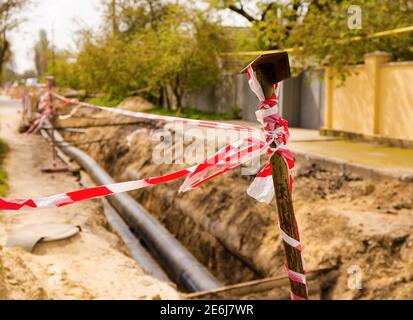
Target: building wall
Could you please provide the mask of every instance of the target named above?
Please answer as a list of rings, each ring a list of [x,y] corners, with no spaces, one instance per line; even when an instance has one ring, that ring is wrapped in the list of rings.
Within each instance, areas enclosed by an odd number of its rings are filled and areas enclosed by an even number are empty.
[[[380,94],[381,107],[380,116],[380,122],[379,127],[381,128],[380,133],[384,136],[393,137],[403,139],[413,140],[413,62],[408,63],[390,63],[382,66],[380,73],[381,78],[383,82]]]
[[[251,90],[248,83],[247,76],[244,74],[240,75],[237,75],[237,106],[241,108],[242,112],[242,119],[252,121],[257,121],[255,113],[258,108],[259,101],[255,94]]]
[[[283,116],[289,123],[290,127],[299,127],[313,129],[318,129],[324,124],[324,82],[319,80],[317,74],[310,76],[304,73],[298,77],[287,79],[281,83],[280,90],[280,108]],[[214,86],[208,87],[198,92],[189,94],[185,102],[187,104],[205,112],[230,113],[233,107],[239,107],[242,111],[243,120],[256,121],[255,113],[259,102],[254,93],[250,90],[247,78],[245,74],[224,74],[218,83]]]
[[[396,139],[413,140],[413,91],[411,87],[413,80],[413,62],[405,62],[401,63],[389,62],[390,55],[380,52],[365,55],[365,64],[351,67],[352,76],[348,77],[344,83],[333,74],[330,67],[326,72],[325,117],[326,121],[325,128],[335,130]]]
[[[299,123],[295,126],[298,127],[312,129],[318,129],[324,125],[324,82],[319,79],[319,73],[314,73],[310,75],[304,72],[299,76],[300,86],[299,91],[300,101],[299,106],[300,114]]]
[[[280,90],[280,97],[279,101],[281,112],[282,117],[288,121],[290,127],[298,127],[300,124],[300,103],[301,101],[299,91],[300,93],[300,83],[299,78],[288,78],[281,83]]]
[[[258,100],[249,87],[247,77],[245,74],[232,74],[228,73],[223,75],[216,85],[207,87],[199,91],[188,94],[184,102],[186,105],[191,106],[201,111],[215,113],[231,113],[234,108],[241,108],[243,118],[247,120],[255,120],[255,110],[258,104]]]
[[[324,82],[319,79],[319,74],[315,73],[310,75],[305,72],[300,75],[300,76],[287,79],[282,82],[280,90],[280,104],[282,115],[289,122],[289,126],[293,127],[311,129],[318,129],[324,124]]]
[[[353,71],[357,73],[349,77],[345,83],[341,83],[341,80],[337,79],[333,79],[334,90],[332,94],[333,106],[333,121],[332,125],[334,129],[345,131],[350,131],[358,133],[371,133],[373,129],[374,108],[373,107],[373,86],[372,81],[369,80],[369,76],[364,66],[363,66],[353,68]]]

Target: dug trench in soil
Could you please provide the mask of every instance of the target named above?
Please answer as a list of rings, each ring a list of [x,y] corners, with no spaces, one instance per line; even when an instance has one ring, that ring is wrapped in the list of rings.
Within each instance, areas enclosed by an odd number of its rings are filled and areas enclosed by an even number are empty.
[[[322,299],[409,299],[413,297],[413,239],[410,235],[413,229],[412,211],[413,185],[395,180],[384,180],[375,181],[363,179],[355,175],[346,175],[339,171],[326,170],[308,163],[298,163],[294,173],[293,201],[300,230],[307,270],[330,268],[338,270],[334,283],[322,284]],[[245,193],[253,177],[242,176],[240,170],[234,170],[185,194],[177,193],[181,181],[132,192],[133,197],[160,220],[197,258],[209,268],[218,279],[228,284],[246,281],[263,277],[283,274],[284,256],[283,249],[277,226],[275,204],[270,206],[258,203]],[[91,154],[117,181],[156,176],[188,166],[180,165],[155,164],[152,160],[152,151],[156,144],[151,139],[151,134],[138,134],[129,146],[127,136],[140,126],[122,127],[92,128],[83,133],[64,133],[66,140],[84,142],[111,138],[111,142],[84,144],[79,147]],[[125,121],[127,117],[89,110],[82,110],[75,118],[62,122],[61,126],[82,125],[87,121],[80,118],[84,114],[98,115],[112,121]],[[160,124],[145,122],[142,126],[151,129]]]
[[[103,213],[99,200],[93,200],[65,207],[40,210],[0,211],[0,300],[9,299],[49,299],[53,300],[82,299],[180,299],[180,295],[173,284],[161,281],[149,276],[136,262],[129,257],[125,245],[110,227]],[[44,174],[41,169],[52,164],[50,148],[41,136],[17,133],[17,128],[22,115],[18,113],[18,102],[2,98],[0,102],[0,134],[10,148],[4,164],[4,169],[8,175],[8,198],[33,197],[62,192],[79,188],[78,184],[72,175],[68,173]],[[30,225],[47,224],[52,223],[80,225],[82,232],[68,239],[38,244],[31,253],[21,248],[3,247],[12,231]],[[59,168],[64,164],[58,162]]]

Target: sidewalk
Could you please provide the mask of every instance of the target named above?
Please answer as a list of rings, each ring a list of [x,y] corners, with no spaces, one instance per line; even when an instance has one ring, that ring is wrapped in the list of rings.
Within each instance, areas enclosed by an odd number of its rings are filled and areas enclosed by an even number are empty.
[[[291,131],[290,147],[297,157],[305,157],[308,159],[328,161],[328,162],[343,166],[347,169],[353,171],[357,171],[362,174],[370,177],[377,176],[387,176],[404,180],[413,181],[413,150],[386,146],[364,142],[357,142],[348,140],[319,136],[318,130],[310,130],[296,129],[292,128]]]
[[[290,135],[289,144],[290,148],[298,159],[303,158],[317,162],[322,162],[324,166],[327,164],[344,167],[349,170],[358,172],[368,176],[387,176],[404,180],[413,181],[413,150],[393,147],[388,147],[376,144],[364,142],[357,142],[335,137],[330,137],[320,136],[319,131],[315,130],[296,128],[290,128]],[[260,128],[259,124],[255,122],[245,121],[230,121],[234,123]]]

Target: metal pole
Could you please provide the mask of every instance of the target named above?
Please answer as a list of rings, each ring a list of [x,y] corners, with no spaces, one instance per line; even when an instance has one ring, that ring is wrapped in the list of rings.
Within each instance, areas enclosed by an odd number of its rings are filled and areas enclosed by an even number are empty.
[[[278,212],[279,224],[280,228],[290,237],[298,241],[299,241],[299,236],[293,206],[290,188],[290,180],[287,166],[282,156],[277,153],[275,153],[271,159],[272,174],[276,198]],[[304,274],[304,267],[301,252],[284,241],[284,247],[288,269],[299,274]],[[266,70],[267,65],[259,65],[256,70],[257,74],[257,78],[263,90],[265,97],[268,98],[274,95],[274,86],[267,74],[272,71]],[[296,282],[290,278],[290,286],[292,294],[303,299],[308,299],[307,286],[304,284]]]

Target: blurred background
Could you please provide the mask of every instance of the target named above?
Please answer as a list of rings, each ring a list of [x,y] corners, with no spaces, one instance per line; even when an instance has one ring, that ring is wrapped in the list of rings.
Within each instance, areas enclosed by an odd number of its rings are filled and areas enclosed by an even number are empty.
[[[99,105],[190,118],[226,121],[259,128],[255,115],[258,100],[250,90],[246,76],[238,73],[247,63],[262,54],[285,51],[289,53],[292,76],[280,84],[280,113],[289,122],[291,137],[289,143],[297,161],[294,177],[293,197],[309,270],[329,270],[327,279],[316,275],[318,299],[411,299],[413,295],[413,219],[413,48],[413,0],[362,0],[358,1],[292,0],[199,0],[0,0],[0,67],[1,83],[6,93],[16,98],[44,83],[46,77],[53,76],[61,94]],[[219,280],[228,285],[283,274],[283,251],[276,225],[275,209],[258,204],[247,198],[245,191],[250,181],[238,173],[232,173],[215,187],[214,182],[183,196],[164,186],[134,194],[135,198],[161,221]],[[113,139],[113,143],[81,145],[118,180],[157,175],[160,167],[151,163],[151,142],[142,138],[131,146],[126,145],[125,136],[132,133],[134,128],[88,129],[74,127],[79,124],[88,125],[95,114],[81,113],[83,118],[74,118],[59,125],[85,131],[64,135],[74,143]],[[243,297],[274,298],[271,294],[250,295],[249,290]],[[176,167],[167,166],[168,172]]]

